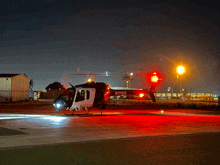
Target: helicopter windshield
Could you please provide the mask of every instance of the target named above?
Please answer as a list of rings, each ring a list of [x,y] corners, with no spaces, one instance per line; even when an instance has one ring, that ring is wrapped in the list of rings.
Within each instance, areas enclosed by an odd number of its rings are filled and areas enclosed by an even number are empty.
[[[56,101],[61,99],[64,100],[67,104],[71,105],[74,99],[75,93],[75,89],[71,88],[67,89],[61,94],[56,98],[54,102],[58,102]]]

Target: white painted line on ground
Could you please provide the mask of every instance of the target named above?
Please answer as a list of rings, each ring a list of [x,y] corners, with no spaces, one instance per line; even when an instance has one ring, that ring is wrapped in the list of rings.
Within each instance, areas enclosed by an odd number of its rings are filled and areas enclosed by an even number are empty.
[[[17,119],[28,118],[26,117],[0,117],[0,120],[4,120]]]
[[[0,120],[4,120],[15,119],[30,118],[40,118],[47,119],[56,120],[60,120],[68,118],[68,117],[59,116],[45,115],[33,115],[17,114],[0,114]]]

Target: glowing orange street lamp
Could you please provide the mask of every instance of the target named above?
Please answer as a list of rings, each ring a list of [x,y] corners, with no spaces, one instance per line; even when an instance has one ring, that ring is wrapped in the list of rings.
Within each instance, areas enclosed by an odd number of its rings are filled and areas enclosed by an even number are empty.
[[[185,68],[182,66],[178,66],[177,69],[177,73],[179,74],[183,74],[185,72]]]
[[[178,73],[177,78],[179,78],[178,74],[179,75],[186,73],[185,72],[185,68],[181,65],[177,67],[177,73]],[[182,92],[181,81],[180,83],[180,94]]]

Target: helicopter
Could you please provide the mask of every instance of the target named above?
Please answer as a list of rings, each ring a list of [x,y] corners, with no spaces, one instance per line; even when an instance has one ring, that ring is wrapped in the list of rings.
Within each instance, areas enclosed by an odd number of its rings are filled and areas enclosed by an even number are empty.
[[[102,110],[106,108],[107,102],[110,96],[118,95],[122,92],[127,93],[137,94],[141,97],[145,94],[149,94],[151,98],[151,99],[154,103],[156,100],[154,94],[156,90],[155,91],[155,86],[156,86],[159,80],[158,75],[157,77],[156,72],[150,75],[151,87],[148,91],[147,89],[141,90],[143,89],[137,90],[132,90],[128,88],[122,89],[111,89],[110,86],[103,82],[96,82],[91,80],[93,79],[89,78],[87,82],[88,83],[81,84],[74,86],[73,85],[69,83],[71,87],[66,89],[66,90],[55,99],[53,104],[55,107],[57,111],[59,111],[63,108],[67,108],[65,109],[71,111],[73,115],[75,111],[80,111],[84,110],[86,115],[87,115],[92,107],[96,107],[101,109],[101,113],[102,115]]]
[[[78,111],[85,110],[85,114],[88,114],[90,109],[94,107],[100,108],[101,110],[106,108],[106,103],[109,98],[110,90],[110,86],[102,82],[96,82],[92,81],[94,82],[89,82],[82,84],[74,86],[73,85],[69,83],[72,87],[67,89],[55,99],[53,104],[56,108],[57,111],[60,111],[61,108],[66,108],[66,110],[68,110],[73,111],[73,115],[75,110],[76,111]]]

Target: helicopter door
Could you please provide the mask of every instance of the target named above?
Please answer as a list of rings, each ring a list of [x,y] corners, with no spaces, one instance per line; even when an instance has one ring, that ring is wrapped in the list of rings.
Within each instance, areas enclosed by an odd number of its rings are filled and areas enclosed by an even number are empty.
[[[80,110],[87,108],[89,108],[93,106],[93,104],[95,96],[95,89],[89,88],[80,88],[82,89],[77,89],[77,91],[75,95],[75,99],[71,108],[71,109]]]

